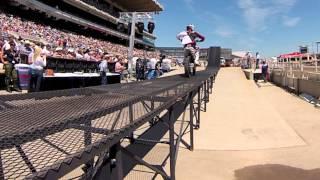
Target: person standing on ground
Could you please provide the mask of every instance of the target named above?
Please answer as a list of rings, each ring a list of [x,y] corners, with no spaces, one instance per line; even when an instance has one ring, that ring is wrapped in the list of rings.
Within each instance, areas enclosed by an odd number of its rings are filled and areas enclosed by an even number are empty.
[[[149,80],[154,79],[157,77],[156,67],[157,61],[155,58],[151,58],[148,63],[147,65],[148,71],[147,79]]]
[[[246,55],[247,65],[247,69],[251,69],[252,65],[251,67],[251,60],[252,54],[249,52],[247,52]]]
[[[263,79],[265,83],[267,82],[268,70],[268,65],[264,60],[262,63],[262,67],[261,67]]]
[[[115,63],[115,73],[121,74],[120,75],[121,81],[123,79],[123,75],[122,74],[123,70],[127,69],[121,64],[120,59],[116,58],[114,59]]]
[[[144,80],[145,78],[145,68],[146,68],[144,63],[143,61],[145,60],[138,58],[136,61],[136,77],[137,81]]]
[[[161,60],[157,62],[155,66],[155,77],[157,78],[163,75],[162,66],[162,60]]]
[[[17,55],[15,49],[15,43],[12,41],[11,41],[7,43],[9,44],[5,44],[2,49],[2,53],[1,60],[4,65],[5,73],[5,78],[6,90],[11,93],[12,92],[11,87],[11,81],[12,83],[13,89],[16,91],[21,92],[21,89],[19,88],[19,84],[17,72],[15,68],[15,64],[18,63],[17,59]]]
[[[106,54],[103,58],[99,65],[101,80],[101,85],[107,85],[107,72],[109,71],[108,66],[108,60],[109,60],[111,56],[108,54]]]
[[[30,68],[30,73],[31,77],[30,81],[29,90],[35,92],[39,92],[41,87],[41,83],[43,78],[44,68],[46,65],[46,56],[42,54],[42,50],[39,46],[35,46],[34,51],[32,58],[32,62],[28,62],[31,63]]]
[[[259,64],[261,57],[259,53],[260,52],[256,52],[256,69],[260,68],[259,67]]]

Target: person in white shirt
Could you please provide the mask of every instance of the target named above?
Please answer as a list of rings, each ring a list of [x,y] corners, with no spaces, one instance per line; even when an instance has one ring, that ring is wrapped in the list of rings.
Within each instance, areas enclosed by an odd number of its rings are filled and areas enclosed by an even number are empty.
[[[256,69],[259,69],[259,64],[261,57],[258,51],[256,54]]]
[[[148,69],[153,69],[154,71],[157,61],[155,58],[151,58],[147,64]]]
[[[81,50],[77,50],[75,51],[76,59],[80,59],[80,60],[84,58],[83,54],[82,56],[82,51]]]
[[[148,73],[147,78],[148,80],[155,79],[157,76],[156,72],[156,68],[157,60],[155,58],[151,58],[147,64]]]
[[[205,39],[205,37],[199,33],[195,31],[194,27],[195,26],[191,24],[186,26],[186,31],[184,31],[180,33],[177,35],[177,39],[180,40],[184,48],[184,59],[185,61],[190,54],[192,58],[189,61],[191,62],[183,62],[186,63],[194,63],[199,65],[199,63],[196,54],[198,48],[197,46],[197,42],[203,42]],[[194,67],[193,74],[194,76],[195,74],[195,69]],[[185,75],[188,76],[187,72],[185,72]],[[198,61],[195,61],[196,60]]]

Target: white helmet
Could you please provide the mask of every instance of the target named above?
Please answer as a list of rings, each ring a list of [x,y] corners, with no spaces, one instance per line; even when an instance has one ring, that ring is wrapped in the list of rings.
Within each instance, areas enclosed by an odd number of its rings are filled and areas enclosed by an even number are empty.
[[[196,27],[192,24],[190,24],[186,26],[187,30],[190,29],[194,30],[195,28]]]

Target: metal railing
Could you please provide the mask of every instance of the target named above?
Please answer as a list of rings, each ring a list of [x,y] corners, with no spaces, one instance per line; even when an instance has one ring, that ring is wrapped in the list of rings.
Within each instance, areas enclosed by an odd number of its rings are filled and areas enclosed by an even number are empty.
[[[57,179],[82,166],[81,179],[123,179],[125,175],[123,171],[125,166],[122,162],[122,154],[126,155],[137,163],[145,166],[159,174],[165,179],[175,179],[175,168],[180,142],[189,149],[193,150],[193,130],[200,128],[200,111],[206,111],[206,103],[208,102],[218,68],[210,68],[205,71],[196,73],[198,75],[189,79],[177,75],[150,81],[135,82],[123,85],[122,84],[75,89],[4,96],[0,96],[0,179],[30,178],[35,179]],[[125,139],[129,139],[132,146],[137,142],[143,142],[164,143],[169,145],[170,173],[163,170],[164,164],[158,165],[153,165],[147,162],[121,143]],[[165,132],[169,132],[169,138],[167,142],[148,140],[143,139],[148,131],[136,138],[133,133],[145,123],[150,123],[150,129],[160,123],[165,125]],[[189,105],[190,116],[188,120],[183,120],[187,127],[181,126],[176,130],[176,122],[181,113],[187,110]],[[185,132],[189,131],[190,144],[184,140]]]

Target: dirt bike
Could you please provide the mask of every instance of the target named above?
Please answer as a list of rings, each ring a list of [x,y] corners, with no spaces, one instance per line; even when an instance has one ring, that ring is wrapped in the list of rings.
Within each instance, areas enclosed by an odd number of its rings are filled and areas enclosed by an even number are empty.
[[[185,49],[185,53],[184,62],[183,61],[184,65],[185,76],[189,78],[192,76],[195,76],[196,72],[196,68],[193,55],[192,54],[191,50],[187,49]]]

